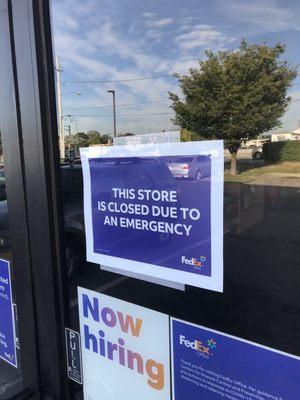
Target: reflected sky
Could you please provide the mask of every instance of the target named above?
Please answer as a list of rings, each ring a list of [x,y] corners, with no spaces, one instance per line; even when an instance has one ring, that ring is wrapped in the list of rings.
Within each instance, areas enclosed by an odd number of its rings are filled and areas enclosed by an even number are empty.
[[[242,37],[251,42],[273,44],[280,41],[287,45],[286,57],[292,64],[299,64],[300,20],[300,5],[299,1],[257,0],[250,2],[232,0],[207,2],[196,0],[139,1],[135,0],[53,0],[53,22],[56,54],[60,56],[63,70],[63,92],[64,114],[74,116],[66,120],[66,124],[70,123],[74,133],[77,125],[79,130],[97,129],[104,133],[112,133],[111,95],[105,91],[113,88],[116,92],[118,117],[118,133],[132,132],[137,133],[155,132],[175,128],[171,122],[172,112],[169,107],[168,91],[178,92],[177,80],[172,77],[173,72],[184,73],[191,67],[196,66],[198,60],[203,58],[205,49],[236,49]],[[299,117],[300,93],[300,80],[298,77],[291,91],[293,101],[283,120],[282,129],[296,129]],[[79,97],[74,91],[79,91],[83,94]]]

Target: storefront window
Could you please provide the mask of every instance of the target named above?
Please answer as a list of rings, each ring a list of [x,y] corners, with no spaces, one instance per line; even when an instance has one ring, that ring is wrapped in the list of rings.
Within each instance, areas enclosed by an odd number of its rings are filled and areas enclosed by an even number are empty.
[[[65,256],[70,312],[70,328],[79,331],[78,286],[186,321],[231,335],[296,356],[300,355],[299,325],[297,321],[299,281],[298,261],[300,256],[300,151],[298,113],[300,79],[297,75],[300,10],[296,2],[267,2],[263,7],[258,1],[250,4],[233,1],[208,3],[189,1],[146,2],[88,1],[54,0],[53,7],[54,44],[55,49],[60,151],[60,172],[64,219]],[[83,168],[79,148],[106,149],[135,144],[183,141],[195,146],[211,139],[224,141],[224,196],[219,200],[223,202],[224,280],[223,292],[187,285],[184,291],[111,269],[109,265],[87,261],[83,195]],[[136,154],[136,174],[130,174],[128,164],[105,159],[107,169],[102,165],[101,185],[105,200],[111,199],[109,191],[113,178],[115,188],[135,188],[138,182],[143,182],[141,189],[169,187],[178,193],[192,192],[196,186],[208,180],[210,159],[196,154],[175,154],[161,166]],[[73,398],[83,398],[82,387],[70,382]],[[127,246],[142,246],[138,234],[136,240]],[[150,246],[144,252],[153,253],[159,250]],[[161,239],[161,252],[169,244]],[[115,166],[114,173],[109,172],[113,161]]]

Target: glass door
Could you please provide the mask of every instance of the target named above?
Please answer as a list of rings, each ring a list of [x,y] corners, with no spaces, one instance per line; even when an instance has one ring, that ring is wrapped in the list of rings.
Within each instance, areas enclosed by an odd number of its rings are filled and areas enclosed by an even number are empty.
[[[20,127],[18,123],[18,109],[13,62],[13,39],[10,33],[10,8],[8,2],[4,1],[0,3],[0,47],[2,56],[0,63],[0,181],[0,399],[39,398],[39,380],[35,312],[29,242],[28,237],[28,227],[26,211],[25,186],[24,168],[22,162],[20,136]]]
[[[168,2],[88,1],[55,0],[50,14],[49,1],[1,2],[1,45],[10,59],[0,58],[1,104],[5,106],[1,115],[4,162],[2,182],[6,184],[8,223],[3,229],[3,260],[12,261],[12,303],[17,304],[17,358],[21,352],[21,370],[0,360],[0,375],[4,382],[15,382],[11,394],[33,389],[33,396],[54,399],[133,399],[137,390],[140,398],[151,399],[212,399],[296,398],[299,386],[299,325],[299,187],[299,141],[295,108],[298,100],[297,75],[289,64],[298,64],[296,48],[299,41],[296,25],[299,14],[296,4],[270,3],[265,11],[258,2],[251,7],[229,2],[220,6],[219,2]],[[134,201],[136,193],[153,201],[178,202],[177,207],[196,203],[190,219],[199,220],[199,207],[214,215],[221,205],[217,234],[219,246],[214,246],[213,224],[208,223],[190,248],[184,240],[184,253],[180,253],[181,247],[169,246],[175,234],[190,233],[190,225],[173,226],[171,217],[157,223],[141,217],[139,223],[131,221],[132,215],[146,213],[148,209]],[[213,271],[206,266],[217,253],[223,275],[222,284],[213,289],[188,282],[172,281],[177,271],[211,277]],[[108,228],[100,230],[97,219],[88,224],[84,217],[99,215],[109,202],[126,220],[114,236]],[[148,277],[155,266],[169,272],[169,282],[161,284],[161,276]],[[217,139],[219,165],[213,170],[215,153],[208,150]],[[216,173],[224,191],[211,192],[214,183],[212,170]],[[282,364],[289,384],[281,383]],[[149,353],[160,350],[161,363]],[[142,331],[146,342],[135,342]],[[287,50],[277,43],[278,38],[287,43]],[[3,194],[3,214],[6,219],[6,200]],[[279,122],[290,132],[280,133]],[[144,275],[132,266],[142,265]],[[152,151],[155,146],[169,154]],[[122,209],[117,200],[125,199]],[[178,152],[168,151],[174,145]],[[85,148],[80,159],[79,148]],[[252,63],[254,56],[261,62]]]
[[[263,50],[265,43],[276,52],[275,40],[288,44],[284,59],[296,63],[295,47],[300,35],[287,24],[284,15],[294,15],[293,19],[300,18],[296,3],[290,2],[288,9],[282,4],[270,4],[263,10],[258,2],[250,6],[235,3],[180,1],[155,2],[102,1],[81,3],[65,0],[52,2],[54,50],[56,55],[55,75],[57,80],[59,135],[61,147],[60,175],[64,228],[65,269],[69,312],[68,327],[79,333],[78,287],[156,311],[187,322],[218,331],[296,356],[300,356],[298,299],[299,295],[299,194],[299,145],[297,161],[276,162],[263,158],[262,146],[267,142],[287,139],[262,127],[253,140],[238,140],[237,157],[238,174],[235,174],[236,150],[227,140],[225,128],[232,123],[242,101],[242,93],[248,93],[260,71],[249,76],[241,66],[228,72],[238,80],[240,75],[253,82],[247,86],[243,77],[234,90],[240,90],[241,98],[233,96],[234,111],[230,100],[222,102],[228,94],[227,88],[217,104],[219,86],[206,75],[208,85],[202,84],[201,90],[207,90],[207,99],[197,92],[207,112],[197,126],[194,113],[187,123],[179,110],[189,104],[189,82],[201,81],[200,67],[205,73],[210,64],[202,64],[209,58],[212,64],[226,55],[221,51],[242,55],[246,45],[243,39],[246,35],[250,54],[255,53],[255,43]],[[119,267],[88,261],[86,244],[91,238],[91,232],[85,231],[83,195],[83,167],[78,148],[88,148],[96,154],[109,154],[106,150],[96,152],[97,148],[147,142],[146,134],[180,130],[180,141],[196,145],[207,138],[208,127],[204,124],[215,124],[214,136],[224,140],[224,195],[218,199],[225,203],[222,236],[224,244],[224,293],[187,286],[184,291],[138,279],[138,274],[122,273],[124,258]],[[155,170],[148,159],[148,166],[143,166],[143,160],[137,155],[135,174],[129,169],[129,161],[116,162],[113,175],[108,164],[98,182],[99,186],[132,189],[141,179],[145,188],[151,189],[151,178],[163,184],[165,168]],[[197,185],[207,179],[203,160],[179,155],[171,161],[169,179],[182,192],[196,190]],[[296,74],[291,71],[291,84],[287,86],[290,107],[280,114],[284,129],[296,131],[287,137],[296,139],[297,120],[294,114],[298,99]],[[91,398],[117,399],[118,390],[107,380],[92,374],[83,377],[87,386],[100,389]],[[127,230],[114,239],[127,244],[126,253],[130,260],[142,244],[138,238],[126,241]],[[162,240],[144,250],[148,258],[168,246],[167,240]],[[84,398],[80,383],[69,380],[71,398]],[[236,124],[248,134],[242,111]],[[194,109],[201,113],[201,103],[195,100]],[[216,388],[208,399],[219,399]],[[228,107],[233,114],[227,122],[225,114]],[[113,195],[107,190],[102,199],[112,199]],[[96,366],[91,362],[85,367],[90,371]],[[205,262],[197,252],[197,263]],[[158,143],[152,135],[148,143]],[[192,392],[194,397],[198,390],[196,384]],[[217,68],[210,73],[219,77]],[[252,101],[251,107],[259,112]]]
[[[15,278],[13,268],[13,262],[11,240],[11,235],[9,227],[8,208],[8,202],[6,192],[5,164],[3,163],[0,170],[1,188],[1,194],[0,198],[1,206],[1,214],[0,218],[1,232],[0,271],[0,283],[1,291],[0,302],[1,306],[0,343],[0,399],[8,399],[23,390],[23,383],[21,357],[19,335],[18,336],[19,329],[17,309],[18,302],[16,296]]]
[[[65,364],[64,359],[63,336],[64,317],[62,295],[62,280],[59,274],[60,260],[57,227],[59,222],[52,184],[55,172],[52,168],[55,146],[50,139],[56,130],[56,121],[49,118],[51,105],[47,100],[49,93],[47,84],[41,77],[46,76],[45,47],[40,32],[48,30],[44,38],[50,39],[50,21],[45,2],[33,2],[28,1],[14,2],[4,0],[0,5],[0,50],[2,55],[0,62],[0,130],[1,134],[0,197],[0,394],[1,400],[14,399],[66,398],[63,371]]]

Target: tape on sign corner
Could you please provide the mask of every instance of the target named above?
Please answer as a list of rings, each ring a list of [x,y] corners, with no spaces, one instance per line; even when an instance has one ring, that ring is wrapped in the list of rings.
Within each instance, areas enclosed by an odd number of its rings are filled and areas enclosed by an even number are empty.
[[[185,291],[185,284],[180,283],[162,279],[142,274],[135,273],[130,271],[127,271],[113,267],[103,265],[99,265],[100,269],[111,272],[141,280],[156,284],[183,291]]]

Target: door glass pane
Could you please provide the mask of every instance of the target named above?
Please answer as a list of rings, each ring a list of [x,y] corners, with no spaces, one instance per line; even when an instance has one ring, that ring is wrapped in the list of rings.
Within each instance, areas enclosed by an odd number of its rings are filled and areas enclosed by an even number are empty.
[[[61,158],[60,163],[66,263],[71,328],[79,331],[77,289],[78,285],[191,322],[295,355],[300,356],[300,330],[298,315],[300,272],[298,267],[300,255],[300,178],[299,79],[297,75],[300,11],[296,1],[258,2],[181,1],[88,1],[54,0],[52,4],[58,92],[58,112]],[[220,293],[188,286],[182,291],[100,269],[99,265],[86,261],[86,233],[84,228],[82,167],[78,148],[92,146],[112,146],[115,133],[125,143],[128,139],[147,143],[146,134],[180,130],[181,142],[194,142],[212,139],[224,139],[224,292]],[[193,187],[194,181],[205,179],[205,171],[198,166],[201,160],[181,157],[169,168],[182,185]],[[115,170],[114,179],[118,188],[124,187],[124,168]],[[147,177],[127,175],[127,187],[134,187],[136,178],[148,187]],[[267,58],[278,52],[269,66],[263,56],[255,66],[252,60],[260,50]],[[70,381],[73,398],[82,398],[82,387]],[[199,87],[193,91],[184,85],[186,77],[194,78]],[[198,69],[210,68],[208,64],[198,64],[209,60],[216,65],[204,76]],[[103,173],[102,185],[110,187],[112,177]],[[180,106],[188,106],[188,118],[180,113]],[[229,54],[230,67],[221,62]],[[248,58],[237,59],[247,51]],[[285,79],[280,72],[280,68],[285,68]],[[275,75],[271,69],[280,66]],[[176,94],[183,102],[178,105]],[[237,174],[234,167],[237,156]],[[202,75],[208,80],[203,84]]]
[[[6,194],[5,157],[2,151],[2,144],[0,147],[1,154],[0,155],[0,400],[9,399],[20,392],[22,388],[22,372],[20,356],[20,345],[18,337],[18,331],[17,308],[18,302],[15,295],[14,284],[13,257],[12,257],[8,216],[8,204]],[[0,133],[0,144],[1,142],[1,131]]]

